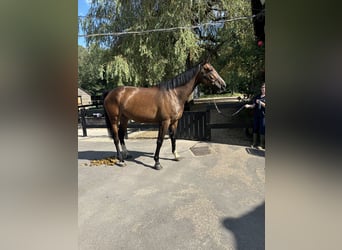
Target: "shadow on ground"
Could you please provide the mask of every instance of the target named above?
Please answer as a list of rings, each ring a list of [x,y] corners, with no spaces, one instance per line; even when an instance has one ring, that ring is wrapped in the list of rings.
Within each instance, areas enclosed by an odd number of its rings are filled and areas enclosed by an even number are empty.
[[[212,129],[211,132],[211,138],[210,142],[216,143],[220,143],[232,145],[248,147],[250,146],[252,142],[251,138],[247,137],[247,136],[243,128],[226,128],[224,129]]]
[[[104,159],[108,157],[116,157],[116,152],[110,151],[82,151],[78,152],[78,159],[83,160],[97,160]],[[134,162],[145,167],[152,168],[154,169],[154,163],[153,165],[149,165],[138,159],[138,158],[143,157],[153,158],[154,154],[150,152],[134,151],[129,151],[129,155],[127,159],[124,161],[130,162]],[[170,160],[174,161],[174,158],[168,158],[160,157],[160,160]]]
[[[263,203],[250,212],[241,216],[237,218],[227,218],[222,221],[223,226],[233,233],[235,237],[236,243],[236,250],[248,250],[252,249],[259,250],[265,250],[265,203]]]
[[[264,150],[260,150],[252,148],[245,148],[245,149],[247,152],[249,154],[262,157],[265,157],[265,152]]]

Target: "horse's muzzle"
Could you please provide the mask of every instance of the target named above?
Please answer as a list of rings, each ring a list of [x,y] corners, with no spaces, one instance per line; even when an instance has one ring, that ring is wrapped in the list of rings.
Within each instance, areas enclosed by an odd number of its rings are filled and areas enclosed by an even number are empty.
[[[215,85],[222,91],[224,91],[226,88],[226,84],[224,80],[220,77],[216,80]]]

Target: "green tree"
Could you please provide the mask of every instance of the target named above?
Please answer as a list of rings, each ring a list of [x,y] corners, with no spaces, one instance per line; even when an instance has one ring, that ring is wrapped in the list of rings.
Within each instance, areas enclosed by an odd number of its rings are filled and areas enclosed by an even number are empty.
[[[110,88],[121,85],[146,86],[151,86],[163,80],[169,79],[184,71],[206,55],[211,54],[211,63],[215,66],[226,81],[231,91],[250,91],[250,87],[264,63],[263,54],[255,44],[252,19],[233,22],[221,22],[231,18],[251,15],[251,6],[250,1],[242,0],[211,0],[173,1],[151,0],[142,1],[112,0],[93,0],[87,16],[81,21],[81,25],[87,34],[98,34],[118,32],[143,31],[176,27],[188,27],[169,31],[119,35],[91,36],[87,38],[89,59],[96,59],[90,62],[86,60],[90,73],[84,73],[92,76],[85,84],[94,90],[99,89]],[[202,26],[194,28],[188,28],[196,25]],[[92,77],[100,77],[96,81]],[[213,25],[200,25],[209,23]],[[101,72],[97,76],[96,72]]]
[[[217,51],[217,61],[221,68],[219,72],[226,81],[228,87],[232,93],[237,92],[251,94],[255,92],[255,86],[259,84],[263,81],[262,72],[264,72],[264,47],[258,47],[255,39],[252,19],[247,19],[228,23],[217,32],[221,40],[221,45]],[[227,19],[231,19],[235,16],[252,16],[250,1],[223,1],[224,9],[228,10],[227,15]]]
[[[85,48],[81,46],[78,46],[78,86],[89,91],[90,93],[94,95],[100,91],[105,88],[106,81],[104,81],[104,75],[103,68],[106,62],[106,51],[95,44],[92,44],[89,48]]]

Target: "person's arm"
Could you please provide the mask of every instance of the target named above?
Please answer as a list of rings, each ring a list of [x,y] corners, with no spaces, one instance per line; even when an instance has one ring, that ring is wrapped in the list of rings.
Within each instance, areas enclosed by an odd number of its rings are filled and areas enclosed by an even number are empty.
[[[245,104],[245,108],[254,108],[255,107],[255,103],[251,104]]]
[[[265,107],[266,105],[266,103],[258,99],[257,98],[256,103],[260,104],[258,103],[260,103],[262,107]]]

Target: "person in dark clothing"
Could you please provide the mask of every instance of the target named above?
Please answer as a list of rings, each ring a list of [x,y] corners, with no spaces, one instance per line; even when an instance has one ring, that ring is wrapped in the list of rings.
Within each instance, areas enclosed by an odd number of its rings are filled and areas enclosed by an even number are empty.
[[[265,83],[263,83],[261,87],[261,94],[257,95],[253,100],[253,104],[245,104],[245,108],[252,108],[254,109],[253,126],[253,142],[251,146],[251,147],[261,149],[265,149],[265,116],[266,98],[266,94]],[[260,146],[258,146],[258,136],[260,136]]]

